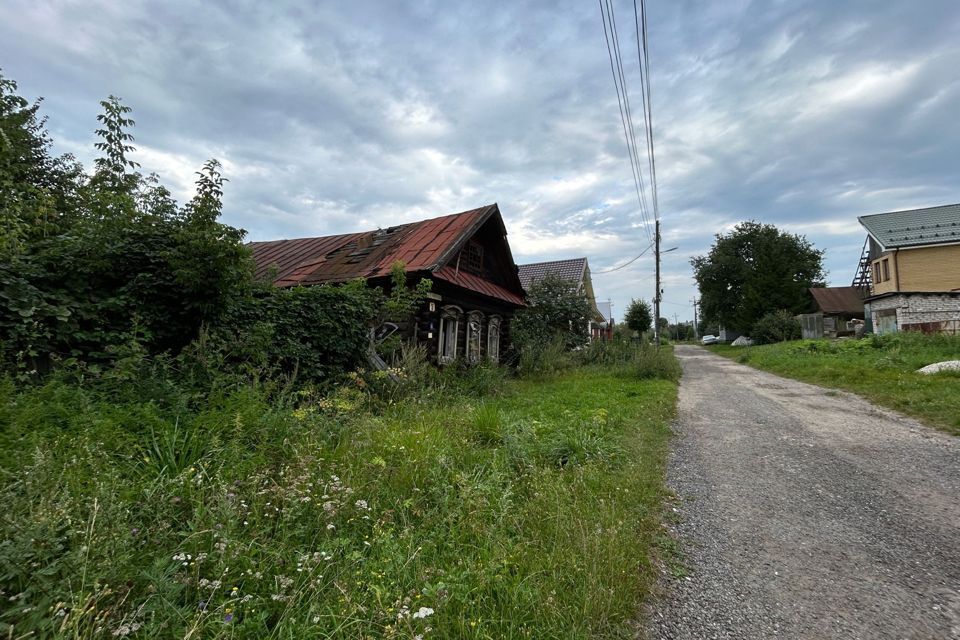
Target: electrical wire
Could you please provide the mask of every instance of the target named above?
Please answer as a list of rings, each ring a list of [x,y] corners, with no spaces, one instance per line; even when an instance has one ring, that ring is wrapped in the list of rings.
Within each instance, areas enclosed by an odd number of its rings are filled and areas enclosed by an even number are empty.
[[[646,8],[646,0],[640,0],[640,17],[637,16],[637,1],[633,0],[635,19],[635,25],[637,32],[638,61],[641,69],[641,89],[643,100],[645,128],[649,164],[651,192],[655,221],[660,218],[656,172],[656,163],[654,147],[652,108],[652,99],[650,79],[649,53]],[[642,43],[642,56],[641,53],[641,41]]]
[[[646,233],[652,240],[652,235],[650,231],[650,219],[645,194],[645,186],[642,181],[642,169],[636,149],[635,132],[631,115],[624,105],[628,98],[626,85],[620,81],[623,77],[622,68],[622,62],[612,20],[604,9],[604,0],[598,0],[602,18],[605,40],[608,51],[608,57],[616,91],[624,136],[627,147],[635,189]],[[616,50],[617,64],[614,63],[614,54]],[[612,17],[612,4],[608,8]],[[610,28],[608,32],[608,19],[610,23]],[[618,68],[621,73],[618,78]],[[611,45],[611,38],[615,40]]]
[[[594,275],[600,274],[609,273],[620,270],[628,266],[633,263],[648,252],[655,245],[651,242],[642,252],[632,259],[624,264],[617,267],[606,270],[598,271],[593,272]]]
[[[608,17],[610,23],[615,55],[623,95],[628,127],[632,145],[632,151],[636,164],[640,190],[643,195],[644,204],[645,222],[648,227],[651,223],[650,218],[650,206],[647,200],[646,193],[636,137],[636,129],[632,115],[632,109],[627,88],[617,25],[615,13],[612,0],[606,0]]]

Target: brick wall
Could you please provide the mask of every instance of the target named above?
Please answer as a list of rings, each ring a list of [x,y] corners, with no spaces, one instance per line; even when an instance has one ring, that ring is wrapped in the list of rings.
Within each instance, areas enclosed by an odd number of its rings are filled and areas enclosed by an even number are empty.
[[[871,263],[873,281],[872,294],[876,295],[897,291],[950,291],[960,289],[960,245],[940,245],[910,249],[904,249],[885,252]],[[883,278],[885,272],[890,278]],[[886,262],[886,269],[882,268]]]
[[[892,311],[896,313],[896,329],[903,331],[922,331],[926,333],[957,333],[960,329],[960,293],[924,293],[920,294],[902,294],[871,301],[867,304],[875,332],[882,333],[880,327],[885,326],[881,319]]]

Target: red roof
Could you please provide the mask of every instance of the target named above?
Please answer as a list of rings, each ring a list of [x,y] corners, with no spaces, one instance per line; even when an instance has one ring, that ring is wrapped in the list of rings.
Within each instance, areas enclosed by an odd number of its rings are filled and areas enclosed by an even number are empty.
[[[524,297],[518,294],[480,277],[463,271],[459,271],[449,266],[445,266],[433,273],[435,277],[470,290],[495,298],[511,302],[519,306],[525,306]]]
[[[373,231],[332,236],[250,243],[258,278],[272,277],[275,285],[281,287],[343,282],[359,278],[375,278],[389,276],[393,263],[402,260],[408,272],[429,271],[436,277],[456,285],[487,296],[523,306],[522,289],[514,272],[516,292],[482,278],[444,266],[482,226],[494,217],[506,236],[498,206],[494,204],[464,212]]]

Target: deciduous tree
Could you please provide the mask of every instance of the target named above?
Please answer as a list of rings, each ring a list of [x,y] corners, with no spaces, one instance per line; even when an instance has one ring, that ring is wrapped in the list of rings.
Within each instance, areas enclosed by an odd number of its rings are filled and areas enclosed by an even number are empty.
[[[629,328],[638,333],[643,333],[651,329],[652,315],[650,306],[645,300],[640,300],[632,299],[625,312],[624,321]]]
[[[718,234],[714,245],[708,255],[694,258],[691,262],[700,292],[702,313],[705,323],[717,322],[741,333],[747,333],[755,322],[768,313],[781,309],[795,314],[805,311],[809,303],[808,288],[821,285],[825,275],[822,264],[823,252],[814,248],[804,236],[784,232],[771,225],[752,221],[739,224],[729,234]]]

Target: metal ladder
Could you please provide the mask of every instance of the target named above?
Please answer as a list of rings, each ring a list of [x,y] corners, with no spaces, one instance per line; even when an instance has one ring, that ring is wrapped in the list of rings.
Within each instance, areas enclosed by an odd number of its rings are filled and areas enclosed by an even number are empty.
[[[862,251],[858,267],[852,282],[852,286],[858,288],[863,295],[869,295],[872,288],[872,280],[869,245],[869,236],[865,241]]]

